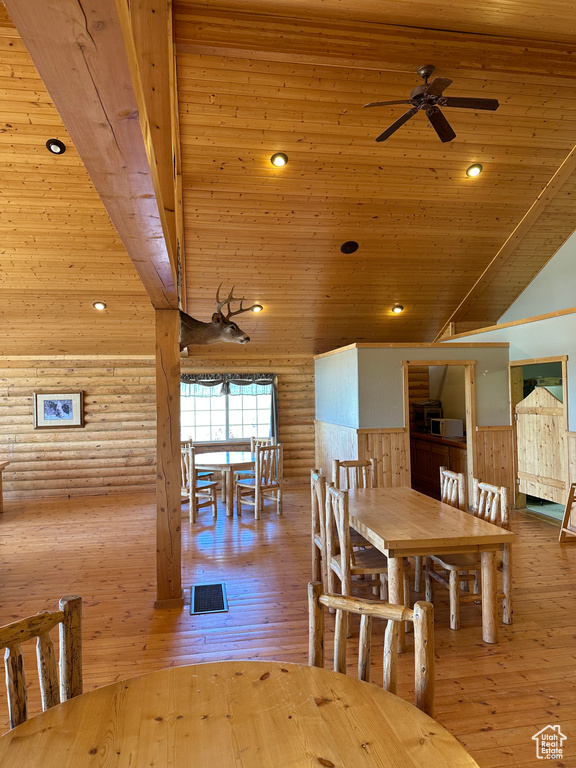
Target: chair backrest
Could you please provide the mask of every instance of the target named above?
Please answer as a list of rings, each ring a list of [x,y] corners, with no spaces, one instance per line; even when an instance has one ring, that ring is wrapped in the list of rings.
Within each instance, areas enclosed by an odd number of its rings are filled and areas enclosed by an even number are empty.
[[[282,444],[273,445],[257,446],[255,453],[255,462],[256,480],[260,486],[280,486],[283,476],[283,448]]]
[[[76,596],[60,598],[58,612],[42,612],[30,617],[0,627],[0,648],[5,648],[5,664],[8,702],[11,729],[27,720],[27,689],[21,643],[37,638],[37,650],[38,670],[43,711],[82,693],[82,662],[81,629],[82,599]],[[53,643],[49,632],[59,624],[59,676],[57,669]]]
[[[188,491],[190,486],[189,485],[190,471],[189,467],[190,463],[190,452],[191,444],[184,440],[181,444],[181,490],[183,493]]]
[[[327,567],[329,568],[332,557],[341,554],[342,584],[349,584],[351,576],[350,570],[354,562],[354,555],[351,543],[349,522],[348,491],[335,488],[331,485],[326,487],[325,526]]]
[[[315,535],[319,535],[325,541],[325,517],[326,495],[326,480],[320,469],[311,469],[311,511],[312,539]]]
[[[333,475],[332,479],[335,487],[345,490],[352,488],[364,488],[377,487],[378,481],[377,467],[378,463],[376,458],[356,460],[333,460]]]
[[[501,486],[496,486],[480,481],[474,477],[473,482],[472,513],[473,515],[508,530],[510,529],[508,488]]]
[[[467,509],[465,477],[463,473],[459,473],[449,470],[445,467],[440,467],[441,501],[465,511]]]
[[[326,607],[336,610],[334,641],[334,670],[346,674],[347,614],[359,614],[361,618],[359,642],[358,676],[362,680],[369,681],[372,618],[388,620],[384,638],[383,657],[383,688],[395,694],[397,690],[397,676],[396,671],[398,631],[401,622],[411,621],[414,625],[415,673],[415,705],[433,717],[434,699],[434,647],[433,606],[426,602],[416,602],[413,610],[403,606],[333,594],[324,594],[320,583],[312,582],[308,584],[309,604],[309,665],[324,667],[324,611]]]
[[[262,446],[273,445],[277,442],[274,437],[262,438],[252,436],[250,439],[251,445],[250,451],[254,453],[257,447]]]

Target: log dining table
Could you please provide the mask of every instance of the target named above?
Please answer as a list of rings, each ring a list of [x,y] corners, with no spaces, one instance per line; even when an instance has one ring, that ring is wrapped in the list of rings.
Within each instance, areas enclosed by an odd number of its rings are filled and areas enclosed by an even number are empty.
[[[222,452],[197,453],[195,457],[195,463],[196,469],[218,471],[222,472],[222,482],[223,486],[222,491],[226,506],[226,515],[230,518],[233,514],[234,488],[234,473],[239,470],[246,469],[253,469],[255,465],[255,454],[250,452],[236,451],[220,451]]]
[[[261,661],[228,661],[170,668],[119,682],[82,694],[36,716],[0,737],[0,768],[143,768],[148,765],[169,768],[353,768],[360,765],[372,768],[479,768],[459,742],[437,722],[403,699],[375,685],[328,670],[289,663]]]
[[[409,556],[420,556],[457,553],[480,553],[481,564],[482,637],[486,643],[498,643],[497,579],[495,553],[514,540],[513,533],[407,487],[356,489],[348,491],[349,503],[350,525],[388,557],[389,599],[392,603],[403,604],[403,558]],[[400,642],[400,650],[403,650],[403,636]]]

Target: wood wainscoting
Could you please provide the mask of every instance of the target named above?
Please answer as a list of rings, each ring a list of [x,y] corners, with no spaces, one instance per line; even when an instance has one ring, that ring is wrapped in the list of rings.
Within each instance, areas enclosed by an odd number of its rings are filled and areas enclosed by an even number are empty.
[[[391,429],[357,429],[316,421],[316,466],[322,469],[329,479],[332,475],[332,462],[333,458],[350,459],[376,457],[379,462],[380,472],[379,483],[385,487],[410,486],[410,462],[409,433],[405,428]],[[473,437],[476,453],[476,476],[484,481],[498,485],[503,485],[512,490],[514,484],[512,428],[508,426],[492,426],[488,427],[478,427]],[[576,457],[576,439],[571,441],[573,453]]]
[[[511,426],[476,427],[476,475],[481,481],[500,486],[505,486],[513,494],[515,481],[514,467],[513,431]]]
[[[378,484],[388,487],[410,485],[409,442],[408,432],[404,428],[392,429],[357,429],[324,422],[315,421],[316,437],[316,467],[321,468],[328,479],[332,477],[332,459],[350,459],[377,458],[379,469]]]

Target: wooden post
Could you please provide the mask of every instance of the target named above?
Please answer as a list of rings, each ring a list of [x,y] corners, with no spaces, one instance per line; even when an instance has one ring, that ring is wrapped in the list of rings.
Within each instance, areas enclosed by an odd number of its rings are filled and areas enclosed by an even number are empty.
[[[175,310],[156,310],[156,391],[157,413],[157,591],[156,608],[183,607],[181,583],[181,567],[180,430],[180,363],[179,340],[179,312]]]
[[[83,693],[82,660],[82,598],[77,596],[67,596],[60,599],[59,607],[63,614],[63,619],[60,628],[60,700],[65,701]]]

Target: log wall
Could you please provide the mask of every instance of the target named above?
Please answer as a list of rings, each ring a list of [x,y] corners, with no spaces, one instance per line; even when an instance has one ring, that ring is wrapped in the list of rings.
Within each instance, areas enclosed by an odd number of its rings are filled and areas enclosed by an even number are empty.
[[[9,460],[10,464],[4,472],[4,497],[8,499],[130,492],[154,488],[156,472],[156,421],[154,361],[153,357],[107,358],[65,358],[11,357],[2,359],[0,378],[0,461]],[[314,369],[312,356],[279,360],[247,359],[240,361],[182,358],[182,371],[273,372],[278,374],[279,400],[279,438],[285,445],[285,475],[289,483],[303,483],[314,460]],[[38,391],[84,390],[85,428],[33,430],[33,392]]]

